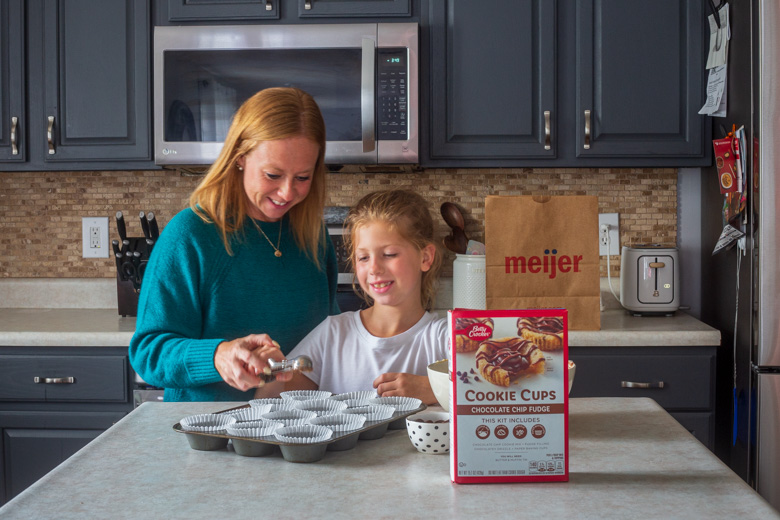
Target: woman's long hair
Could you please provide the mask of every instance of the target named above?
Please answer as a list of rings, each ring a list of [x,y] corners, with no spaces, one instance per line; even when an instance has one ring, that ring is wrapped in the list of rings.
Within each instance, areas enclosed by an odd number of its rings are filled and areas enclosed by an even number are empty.
[[[322,217],[324,208],[326,184],[325,179],[326,168],[324,163],[326,140],[325,125],[319,107],[309,94],[296,88],[270,88],[258,92],[243,103],[234,116],[222,149],[217,159],[211,166],[202,181],[190,196],[190,206],[205,222],[213,222],[219,230],[227,252],[232,255],[231,241],[237,231],[242,229],[248,214],[248,200],[244,190],[243,172],[237,169],[237,158],[248,154],[262,142],[303,136],[320,146],[309,192],[305,199],[290,209],[289,214],[291,228],[298,246],[321,268],[318,253],[324,247],[325,239]]]
[[[420,251],[428,245],[432,245],[436,248],[433,261],[429,270],[422,273],[421,288],[421,302],[424,309],[429,311],[433,308],[436,292],[436,285],[442,265],[442,254],[437,242],[434,238],[434,224],[425,199],[417,193],[406,190],[375,191],[363,197],[349,212],[344,224],[347,231],[344,236],[345,246],[349,254],[349,260],[354,273],[357,232],[362,228],[375,222],[382,222],[398,233]],[[370,305],[374,302],[367,294],[361,294]]]

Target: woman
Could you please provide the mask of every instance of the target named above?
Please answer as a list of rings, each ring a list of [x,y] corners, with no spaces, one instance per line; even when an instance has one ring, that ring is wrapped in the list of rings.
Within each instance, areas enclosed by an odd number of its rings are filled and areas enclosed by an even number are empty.
[[[268,359],[280,360],[312,329],[330,314],[339,313],[336,301],[337,265],[335,252],[322,222],[325,194],[325,126],[319,109],[311,96],[295,88],[277,88],[260,91],[244,103],[236,113],[219,156],[190,198],[190,207],[177,214],[163,230],[147,266],[139,301],[137,327],[129,348],[131,365],[147,383],[165,388],[165,401],[251,400],[253,388],[262,385],[261,374],[268,369]]]

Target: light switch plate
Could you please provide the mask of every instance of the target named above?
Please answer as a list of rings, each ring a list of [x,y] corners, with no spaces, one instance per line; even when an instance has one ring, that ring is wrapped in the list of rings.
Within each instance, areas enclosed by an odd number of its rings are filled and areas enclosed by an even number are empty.
[[[599,255],[602,256],[608,255],[612,256],[621,254],[620,247],[619,222],[619,213],[609,213],[607,214],[599,214]],[[605,224],[609,226],[608,233],[609,239],[608,244],[605,244],[602,235],[601,226]]]
[[[109,221],[108,217],[82,217],[82,258],[109,258],[109,246],[108,231]]]

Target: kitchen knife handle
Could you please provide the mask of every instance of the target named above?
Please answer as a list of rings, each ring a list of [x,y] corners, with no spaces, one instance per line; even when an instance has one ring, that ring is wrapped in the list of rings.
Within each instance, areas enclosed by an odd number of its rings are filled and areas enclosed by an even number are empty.
[[[39,384],[43,383],[44,384],[73,384],[76,382],[74,377],[55,378],[41,377],[35,376],[33,379],[34,383]]]
[[[55,154],[54,140],[53,135],[53,129],[55,120],[54,116],[48,116],[47,134],[48,148],[48,154]]]
[[[143,233],[145,238],[151,238],[150,234],[149,225],[145,212],[141,211],[139,214],[139,216],[142,228]]]
[[[584,113],[585,124],[584,143],[584,149],[590,149],[591,125],[591,110],[585,110]]]
[[[124,242],[127,239],[125,222],[121,211],[116,211],[116,218],[117,230],[121,240]]]
[[[551,150],[551,111],[544,111],[544,121],[545,139],[544,150]]]
[[[18,155],[19,153],[17,143],[17,133],[18,117],[14,116],[11,119],[11,125],[10,138],[12,150],[12,155]]]
[[[621,381],[621,387],[626,388],[649,389],[664,388],[664,382],[662,381],[651,383],[641,382]]]
[[[652,262],[647,265],[651,268],[661,268],[665,267],[665,263],[661,262]]]
[[[156,218],[154,213],[150,211],[147,213],[146,218],[149,228],[149,233],[151,239],[156,241],[159,237],[159,229]]]

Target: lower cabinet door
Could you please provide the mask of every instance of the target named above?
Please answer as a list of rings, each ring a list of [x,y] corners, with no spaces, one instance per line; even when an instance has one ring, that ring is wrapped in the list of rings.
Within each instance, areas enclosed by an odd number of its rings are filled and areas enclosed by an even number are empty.
[[[670,412],[671,415],[696,438],[712,451],[714,450],[714,413],[698,412]]]
[[[14,429],[8,428],[3,430],[3,456],[5,480],[5,502],[11,499],[79,450],[104,431],[91,429],[79,430],[37,429]]]

